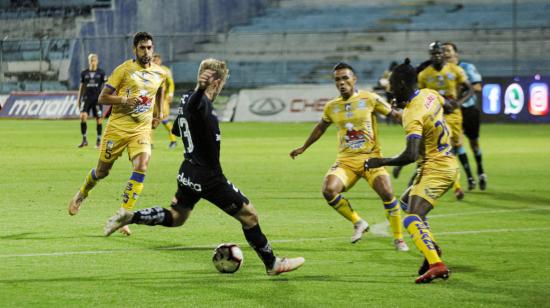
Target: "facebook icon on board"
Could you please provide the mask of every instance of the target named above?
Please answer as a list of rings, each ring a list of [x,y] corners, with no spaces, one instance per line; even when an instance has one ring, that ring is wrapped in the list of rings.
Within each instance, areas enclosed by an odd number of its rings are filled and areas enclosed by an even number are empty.
[[[485,114],[499,114],[501,110],[501,86],[498,84],[484,84],[482,91],[482,109]]]

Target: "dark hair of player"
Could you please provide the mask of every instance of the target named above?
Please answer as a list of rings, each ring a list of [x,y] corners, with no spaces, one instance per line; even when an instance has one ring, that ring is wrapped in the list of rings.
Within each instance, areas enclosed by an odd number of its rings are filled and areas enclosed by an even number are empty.
[[[410,58],[406,58],[403,63],[395,67],[389,79],[402,80],[406,85],[410,86],[414,85],[417,81],[417,74],[416,70],[411,64]]]
[[[355,75],[355,71],[352,66],[348,64],[343,62],[339,62],[334,66],[333,71],[335,71],[343,69],[348,69],[352,71]]]
[[[432,53],[442,53],[442,45],[440,41],[435,41],[431,43],[430,42],[429,48],[429,52]]]
[[[452,47],[454,51],[454,52],[458,52],[457,46],[454,43],[450,42],[446,42],[444,43],[443,44],[443,45],[447,45]]]
[[[150,40],[153,41],[153,39],[152,35],[147,32],[138,32],[134,35],[133,42],[133,46],[135,47],[142,41],[146,41]]]

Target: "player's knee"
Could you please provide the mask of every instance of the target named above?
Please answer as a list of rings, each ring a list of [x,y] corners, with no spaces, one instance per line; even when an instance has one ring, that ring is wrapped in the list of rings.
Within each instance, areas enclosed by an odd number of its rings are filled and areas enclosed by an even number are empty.
[[[324,185],[322,191],[322,193],[324,197],[327,201],[333,200],[341,191],[339,188],[333,185]]]
[[[410,206],[409,204],[408,213],[410,214],[419,216],[421,219],[425,219],[426,216],[431,209],[431,207],[423,204],[411,204]]]
[[[183,203],[180,203],[176,197],[174,197],[171,202],[171,205],[169,210],[172,217],[172,227],[177,227],[181,226],[185,223],[189,216],[191,212],[191,209],[187,209]]]
[[[186,219],[186,217],[185,217],[178,212],[173,210],[171,210],[173,220],[172,225],[173,227],[177,227],[181,226],[185,223]]]

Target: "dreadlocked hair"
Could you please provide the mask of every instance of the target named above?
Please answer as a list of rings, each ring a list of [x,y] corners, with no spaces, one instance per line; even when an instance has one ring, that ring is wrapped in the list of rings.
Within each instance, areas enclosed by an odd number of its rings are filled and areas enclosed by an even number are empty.
[[[410,58],[406,58],[403,63],[399,65],[392,71],[391,78],[394,78],[398,80],[403,80],[406,84],[411,85],[417,82],[417,75],[416,70],[411,64]]]

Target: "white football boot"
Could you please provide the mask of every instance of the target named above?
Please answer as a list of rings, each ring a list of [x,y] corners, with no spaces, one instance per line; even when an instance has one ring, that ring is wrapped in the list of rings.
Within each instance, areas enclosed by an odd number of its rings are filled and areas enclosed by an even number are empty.
[[[355,243],[359,241],[362,238],[363,234],[363,233],[368,232],[369,228],[370,228],[368,223],[365,220],[361,219],[361,220],[355,223],[354,226],[354,232],[351,238],[351,243]]]
[[[131,233],[127,225],[130,223],[133,216],[133,213],[121,207],[116,214],[108,220],[104,228],[104,236],[108,236],[115,232],[116,230],[121,229],[121,233],[126,235],[130,235]]]
[[[86,199],[87,195],[82,194],[79,189],[78,191],[74,197],[70,200],[68,210],[69,215],[73,216],[77,214],[84,200]]]
[[[403,239],[395,239],[394,241],[395,249],[398,251],[405,252],[409,251],[409,247],[408,246]]]
[[[268,269],[267,272],[268,275],[273,276],[281,274],[281,273],[293,271],[297,269],[303,265],[305,261],[306,260],[302,257],[292,258],[288,258],[284,257],[282,258],[276,257],[276,259],[272,269]]]

